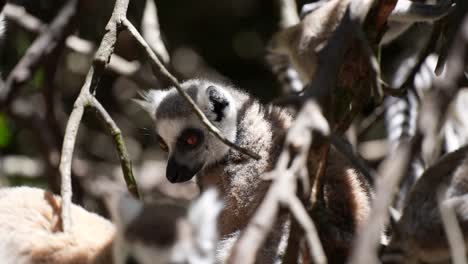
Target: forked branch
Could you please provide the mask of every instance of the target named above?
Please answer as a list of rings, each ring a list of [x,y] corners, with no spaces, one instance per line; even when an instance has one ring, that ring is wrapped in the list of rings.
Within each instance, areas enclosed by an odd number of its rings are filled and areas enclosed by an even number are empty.
[[[103,37],[97,52],[92,66],[88,72],[84,83],[76,100],[71,114],[67,123],[62,149],[59,169],[61,174],[61,186],[62,204],[61,213],[64,232],[70,232],[72,223],[70,211],[72,194],[71,179],[71,164],[76,138],[85,107],[90,106],[97,109],[106,122],[107,127],[112,135],[115,142],[125,177],[129,190],[134,196],[138,197],[138,193],[133,176],[131,165],[120,131],[107,113],[94,97],[91,92],[96,90],[101,76],[113,53],[115,44],[117,39],[119,25],[126,14],[128,6],[129,0],[117,0],[115,4],[112,16],[106,27],[106,33]]]

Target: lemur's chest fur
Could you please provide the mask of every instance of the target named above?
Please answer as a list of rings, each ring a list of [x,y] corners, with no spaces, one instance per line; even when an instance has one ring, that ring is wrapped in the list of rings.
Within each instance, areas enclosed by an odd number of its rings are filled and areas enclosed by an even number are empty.
[[[225,207],[220,219],[221,235],[227,235],[244,228],[261,202],[268,189],[270,182],[261,179],[261,175],[266,172],[272,170],[281,151],[286,132],[291,123],[291,118],[285,111],[275,107],[263,107],[255,101],[248,100],[243,104],[244,112],[238,122],[237,144],[246,147],[262,156],[262,160],[256,161],[240,154],[235,151],[229,151],[224,160],[216,165],[206,169],[199,174],[199,183],[203,189],[210,184],[217,185],[224,195]],[[324,242],[325,249],[331,260],[336,263],[342,262],[348,255],[350,246],[355,230],[367,217],[370,207],[370,191],[369,186],[363,176],[352,168],[343,155],[331,148],[328,159],[328,164],[323,188],[324,196],[321,200],[320,204],[309,212],[312,218],[318,223],[320,236]],[[315,162],[314,157],[311,157],[311,162]]]

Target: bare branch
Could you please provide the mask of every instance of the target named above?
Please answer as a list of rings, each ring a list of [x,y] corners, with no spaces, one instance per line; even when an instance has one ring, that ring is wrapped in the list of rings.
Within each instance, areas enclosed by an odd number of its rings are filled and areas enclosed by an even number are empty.
[[[10,3],[7,3],[3,10],[5,17],[11,21],[13,21],[22,27],[30,31],[37,32],[42,32],[46,30],[47,26],[42,23],[39,19],[31,15],[26,11],[24,7]]]
[[[287,204],[290,210],[300,225],[304,228],[307,241],[309,245],[310,253],[313,259],[314,259],[314,263],[326,263],[326,257],[323,250],[315,225],[302,204],[298,197],[294,195],[289,195]]]
[[[172,85],[176,88],[179,93],[186,101],[190,105],[192,109],[200,120],[210,132],[214,135],[225,144],[233,149],[251,157],[257,160],[261,158],[259,155],[247,149],[243,148],[228,140],[217,127],[214,126],[192,99],[184,90],[180,85],[178,81],[164,66],[159,60],[153,50],[149,46],[137,30],[131,23],[128,19],[124,18],[122,21],[124,27],[132,34],[139,44],[144,50],[149,57],[150,61],[153,71],[156,76],[160,73],[169,80]]]
[[[372,206],[371,212],[369,216],[366,224],[362,225],[358,233],[355,249],[352,255],[349,263],[378,263],[377,252],[382,231],[388,219],[388,209],[393,201],[393,197],[397,189],[398,184],[403,175],[408,165],[411,151],[411,147],[407,146],[410,144],[403,144],[398,147],[396,151],[384,161],[379,170],[379,176],[376,181],[376,196]]]
[[[61,192],[62,200],[61,209],[62,227],[64,232],[70,232],[72,223],[71,215],[70,211],[72,195],[71,168],[72,157],[79,126],[84,110],[84,105],[82,95],[84,90],[83,89],[75,104],[74,108],[70,116],[67,124],[63,141],[60,163],[59,168],[61,175]],[[92,72],[89,71],[86,84],[89,88]]]
[[[424,98],[421,109],[421,113],[418,125],[418,131],[410,144],[402,144],[398,147],[396,152],[385,160],[379,171],[380,176],[377,181],[376,196],[368,223],[360,230],[355,251],[354,251],[351,259],[351,263],[377,263],[377,248],[381,230],[388,219],[388,209],[392,201],[397,185],[404,173],[408,169],[409,163],[415,153],[419,151],[422,143],[423,149],[423,153],[429,155],[434,153],[437,146],[435,144],[441,124],[447,110],[448,106],[458,91],[458,82],[464,75],[466,52],[466,43],[468,43],[468,15],[460,28],[459,33],[449,54],[447,62],[447,73],[444,79],[436,79],[434,85],[434,89]]]
[[[25,54],[11,72],[7,78],[3,89],[0,93],[0,105],[7,106],[19,91],[18,86],[28,81],[32,76],[35,69],[39,66],[43,59],[54,51],[65,38],[69,29],[74,16],[75,16],[78,2],[77,0],[68,0],[50,25],[33,43],[28,49]]]
[[[153,50],[158,56],[166,65],[170,62],[170,58],[166,48],[162,40],[156,4],[155,3],[156,0],[146,0],[146,3],[142,20],[142,34],[144,38]]]
[[[312,142],[312,132],[317,131],[325,135],[329,135],[329,128],[326,120],[321,113],[320,108],[315,101],[311,100],[305,103],[296,120],[289,130],[280,156],[274,170],[262,176],[274,180],[262,203],[256,211],[248,225],[243,231],[239,239],[236,243],[231,253],[228,263],[236,264],[245,263],[254,263],[258,249],[263,244],[277,217],[280,204],[284,205],[292,210],[294,215],[306,232],[310,253],[314,260],[314,263],[326,263],[326,258],[313,222],[308,215],[303,213],[305,209],[296,197],[297,181],[297,176],[306,165],[309,149]],[[290,167],[288,167],[289,161],[293,161]],[[293,148],[295,153],[291,152]]]
[[[86,77],[85,82],[82,87],[79,95],[74,104],[74,107],[67,124],[62,148],[62,152],[60,162],[60,169],[62,181],[61,189],[62,201],[62,220],[64,232],[70,232],[72,223],[70,211],[72,191],[70,174],[72,157],[79,125],[84,112],[84,108],[92,103],[96,106],[91,92],[95,91],[98,85],[101,76],[112,55],[117,38],[119,25],[125,17],[127,11],[129,0],[117,0],[111,17],[106,27],[106,32],[97,51],[93,64]],[[126,154],[118,153],[121,155],[120,158],[124,163],[129,164]],[[134,195],[138,197],[137,188],[128,188]],[[120,141],[116,148],[122,149],[123,141]],[[127,177],[134,177],[131,173]],[[126,169],[132,167],[125,167],[124,174]]]
[[[384,104],[382,104],[377,107],[374,110],[370,115],[361,121],[359,125],[357,131],[358,129],[357,135],[358,133],[358,139],[362,139],[367,133],[373,125],[375,125],[377,121],[384,117],[385,109],[386,109]]]
[[[26,10],[22,7],[11,3],[7,3],[3,11],[6,18],[31,32],[38,33],[42,33],[47,29],[47,25],[34,16],[26,12]],[[111,70],[118,74],[128,77],[138,83],[145,85],[151,85],[153,84],[136,77],[137,73],[141,70],[141,65],[139,62],[135,61],[130,62],[115,54],[112,54],[110,63],[107,67],[107,69]],[[87,55],[92,55],[95,51],[95,45],[91,42],[73,35],[69,35],[65,41],[65,45],[72,51]]]
[[[91,106],[97,110],[97,114],[103,119],[107,127],[107,129],[110,133],[114,141],[114,144],[119,155],[120,159],[121,166],[126,184],[129,191],[131,193],[138,197],[138,191],[136,183],[133,174],[132,170],[132,166],[121,132],[119,128],[104,108],[95,97],[91,97],[89,102]]]

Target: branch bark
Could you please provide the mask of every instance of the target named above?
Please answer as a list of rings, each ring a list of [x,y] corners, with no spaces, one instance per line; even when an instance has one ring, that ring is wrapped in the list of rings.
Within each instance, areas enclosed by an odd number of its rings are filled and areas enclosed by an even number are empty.
[[[128,19],[124,18],[123,21],[123,25],[133,36],[137,41],[140,46],[145,52],[148,56],[154,73],[157,76],[161,74],[174,86],[179,93],[186,101],[190,105],[192,109],[196,114],[199,119],[205,126],[209,131],[225,144],[231,148],[259,161],[260,156],[247,149],[243,148],[228,140],[217,127],[214,126],[192,99],[184,90],[181,86],[179,82],[164,66],[160,61],[154,52],[149,46],[144,39],[137,30]]]
[[[416,134],[410,144],[401,144],[398,148],[395,154],[388,157],[379,171],[379,178],[376,191],[375,199],[368,222],[359,232],[355,251],[353,253],[350,263],[378,263],[377,256],[377,251],[378,243],[381,231],[388,220],[388,209],[392,201],[396,187],[402,177],[407,170],[414,154],[420,152],[422,143],[423,153],[429,156],[432,155],[437,147],[435,143],[440,130],[443,118],[447,111],[448,106],[458,92],[459,86],[457,85],[460,79],[464,77],[464,72],[466,65],[466,60],[468,37],[468,16],[466,16],[455,41],[453,46],[450,51],[447,62],[447,73],[443,79],[436,79],[432,90],[423,100]]]
[[[154,86],[156,83],[151,81],[141,77],[141,73],[142,67],[140,63],[136,61],[128,61],[116,54],[112,54],[110,62],[107,66],[106,69],[128,78],[142,86]],[[22,27],[28,31],[40,34],[44,32],[49,27],[37,18],[29,13],[22,7],[11,3],[7,3],[3,12],[6,18]],[[91,42],[78,37],[74,35],[66,36],[65,43],[66,47],[71,50],[78,53],[92,56],[95,52],[95,45]]]
[[[93,64],[87,75],[78,97],[75,102],[67,124],[62,149],[60,164],[61,179],[62,181],[61,187],[62,203],[61,213],[64,232],[70,232],[72,223],[70,211],[72,191],[70,174],[72,157],[76,139],[81,119],[83,115],[85,107],[90,106],[97,109],[101,116],[103,116],[107,126],[114,139],[117,149],[125,177],[129,182],[128,189],[135,197],[139,196],[134,180],[130,162],[121,136],[117,127],[105,110],[97,101],[93,95],[98,86],[102,74],[109,62],[115,46],[122,22],[125,18],[129,2],[129,0],[117,0],[111,17],[106,27],[106,32],[95,55]]]
[[[315,131],[325,135],[329,134],[329,126],[322,114],[319,106],[313,101],[308,101],[303,107],[296,120],[289,130],[280,156],[274,170],[262,176],[265,178],[274,180],[259,207],[256,211],[248,225],[243,231],[239,239],[236,243],[227,262],[233,264],[250,263],[254,263],[258,249],[263,244],[277,217],[281,205],[289,208],[298,222],[305,231],[307,240],[309,244],[310,253],[315,263],[326,263],[326,258],[314,224],[296,195],[298,175],[304,172],[300,169],[305,168],[310,147],[313,141],[312,133]]]

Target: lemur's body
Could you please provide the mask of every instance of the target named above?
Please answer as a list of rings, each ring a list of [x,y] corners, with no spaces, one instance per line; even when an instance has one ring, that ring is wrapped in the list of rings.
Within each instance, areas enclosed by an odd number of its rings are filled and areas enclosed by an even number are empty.
[[[186,263],[209,264],[214,262],[214,247],[217,239],[216,224],[217,215],[220,210],[220,204],[216,199],[216,193],[212,190],[206,193],[190,207],[165,201],[149,204],[144,204],[129,197],[122,197],[114,210],[116,225],[107,220],[76,205],[71,206],[72,229],[70,234],[61,232],[60,211],[61,198],[41,189],[26,187],[0,189],[0,259],[2,264],[124,264]]]
[[[402,217],[395,225],[390,242],[382,257],[383,263],[401,264],[442,263],[452,263],[450,259],[451,254],[439,210],[437,201],[440,193],[441,205],[451,207],[455,213],[465,241],[465,252],[468,247],[466,243],[468,236],[468,146],[462,148],[443,157],[435,164],[427,169],[415,185],[407,198]]]
[[[181,84],[211,121],[220,129],[229,140],[260,155],[261,160],[255,160],[230,149],[208,132],[175,89],[150,92],[147,96],[148,103],[143,103],[155,120],[157,133],[164,148],[169,149],[169,159],[166,177],[172,182],[179,182],[189,180],[196,174],[199,185],[203,189],[211,185],[217,185],[224,199],[225,207],[221,215],[220,224],[222,237],[233,241],[239,233],[246,225],[263,198],[269,186],[269,182],[260,178],[262,174],[272,169],[279,155],[286,131],[291,122],[291,116],[283,109],[273,106],[265,106],[245,93],[228,86],[201,80],[192,80]],[[363,177],[349,166],[343,157],[338,157],[336,152],[332,150],[329,159],[329,164],[324,189],[325,196],[319,210],[310,213],[315,218],[330,218],[328,222],[321,222],[319,229],[323,240],[328,242],[326,250],[331,258],[340,254],[341,262],[347,254],[355,228],[366,218],[369,208],[369,188]],[[283,234],[284,220],[283,216],[272,237],[259,255],[258,263],[271,263],[277,253],[277,247]],[[227,255],[226,248],[222,248],[219,252],[221,259]],[[220,245],[228,247],[233,244],[225,241]]]
[[[7,188],[0,189],[0,259],[3,264],[22,264],[45,263],[51,264],[68,263],[93,263],[95,259],[100,258],[103,264],[111,264],[111,254],[100,254],[105,251],[110,253],[112,240],[115,233],[115,229],[111,222],[95,214],[88,212],[79,206],[73,205],[71,209],[71,215],[73,219],[72,235],[61,233],[60,208],[60,200],[52,194],[43,190],[25,187]]]

